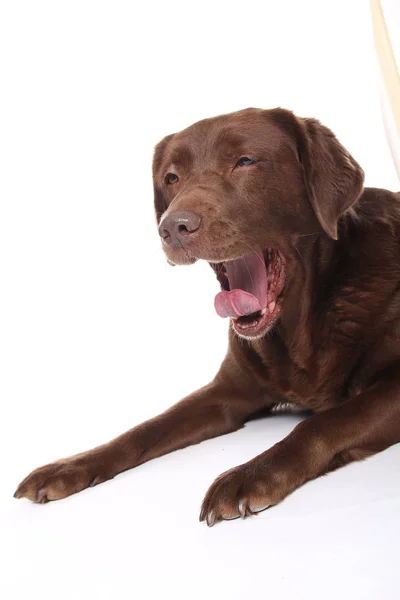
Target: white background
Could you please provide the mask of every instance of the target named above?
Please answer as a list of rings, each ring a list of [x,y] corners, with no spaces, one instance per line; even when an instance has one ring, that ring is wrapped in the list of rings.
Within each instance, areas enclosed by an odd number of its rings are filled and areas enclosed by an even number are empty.
[[[153,217],[151,171],[152,146],[162,137],[201,118],[250,106],[291,108],[300,115],[317,117],[330,126],[365,169],[367,185],[399,189],[382,126],[368,3],[359,0],[187,2],[9,1],[0,4],[0,201],[0,338],[1,362],[0,597],[11,600],[28,596],[35,599],[194,598],[241,598],[397,600],[400,586],[398,554],[400,494],[399,467],[400,447],[304,486],[278,507],[252,519],[224,523],[211,529],[197,522],[201,500],[209,484],[221,472],[254,456],[288,434],[299,418],[281,417],[251,423],[242,431],[163,457],[64,501],[41,506],[11,498],[16,485],[33,467],[97,445],[164,409],[212,378],[225,352],[227,323],[215,314],[212,301],[219,288],[208,265],[169,268],[161,252]]]

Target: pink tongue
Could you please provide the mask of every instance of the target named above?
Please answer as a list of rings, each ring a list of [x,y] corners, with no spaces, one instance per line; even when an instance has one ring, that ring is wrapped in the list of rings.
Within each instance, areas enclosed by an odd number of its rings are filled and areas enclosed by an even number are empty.
[[[236,289],[230,292],[222,291],[215,297],[215,308],[218,315],[222,317],[231,317],[235,318],[253,313],[262,309],[259,302],[255,296],[242,290]]]
[[[253,313],[261,310],[266,307],[267,299],[268,283],[263,253],[253,253],[225,264],[229,285],[231,291],[222,291],[216,295],[214,304],[217,314],[222,317],[231,317],[235,318]]]

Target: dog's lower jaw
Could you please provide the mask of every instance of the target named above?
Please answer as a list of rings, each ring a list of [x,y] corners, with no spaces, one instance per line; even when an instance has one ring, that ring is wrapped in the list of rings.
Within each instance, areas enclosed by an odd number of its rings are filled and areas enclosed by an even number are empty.
[[[236,336],[242,339],[250,342],[257,340],[262,339],[271,334],[279,319],[277,317],[273,322],[269,323],[269,325],[263,330],[256,334],[246,334],[241,332],[236,329],[232,319],[230,319],[230,325],[232,330]]]
[[[241,319],[230,318],[230,321],[232,329],[237,336],[243,339],[249,340],[255,340],[263,338],[270,333],[278,321],[281,312],[282,298],[278,298],[272,312],[269,312],[267,308],[260,312],[260,316],[255,318],[255,322],[254,326],[250,325]]]

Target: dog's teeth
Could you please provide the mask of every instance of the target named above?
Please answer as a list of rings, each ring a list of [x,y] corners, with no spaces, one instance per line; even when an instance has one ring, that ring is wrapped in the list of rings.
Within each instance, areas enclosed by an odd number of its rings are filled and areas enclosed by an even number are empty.
[[[262,308],[261,315],[265,315],[267,311],[267,310],[266,306],[263,310]]]
[[[258,321],[255,321],[247,323],[242,323],[241,326],[242,329],[245,329],[250,328],[257,325],[258,323]]]

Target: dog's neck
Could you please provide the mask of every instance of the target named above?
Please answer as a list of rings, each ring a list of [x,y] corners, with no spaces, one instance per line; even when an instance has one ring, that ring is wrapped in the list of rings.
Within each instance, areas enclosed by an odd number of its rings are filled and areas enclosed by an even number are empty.
[[[288,353],[292,361],[296,363],[299,368],[307,370],[317,349],[315,345],[315,329],[323,326],[318,321],[319,307],[325,306],[328,300],[334,277],[335,266],[342,252],[342,243],[340,239],[335,242],[322,233],[318,235],[299,238],[296,248],[301,261],[299,265],[300,276],[295,276],[292,281],[286,298],[279,325],[279,333],[287,348]]]

